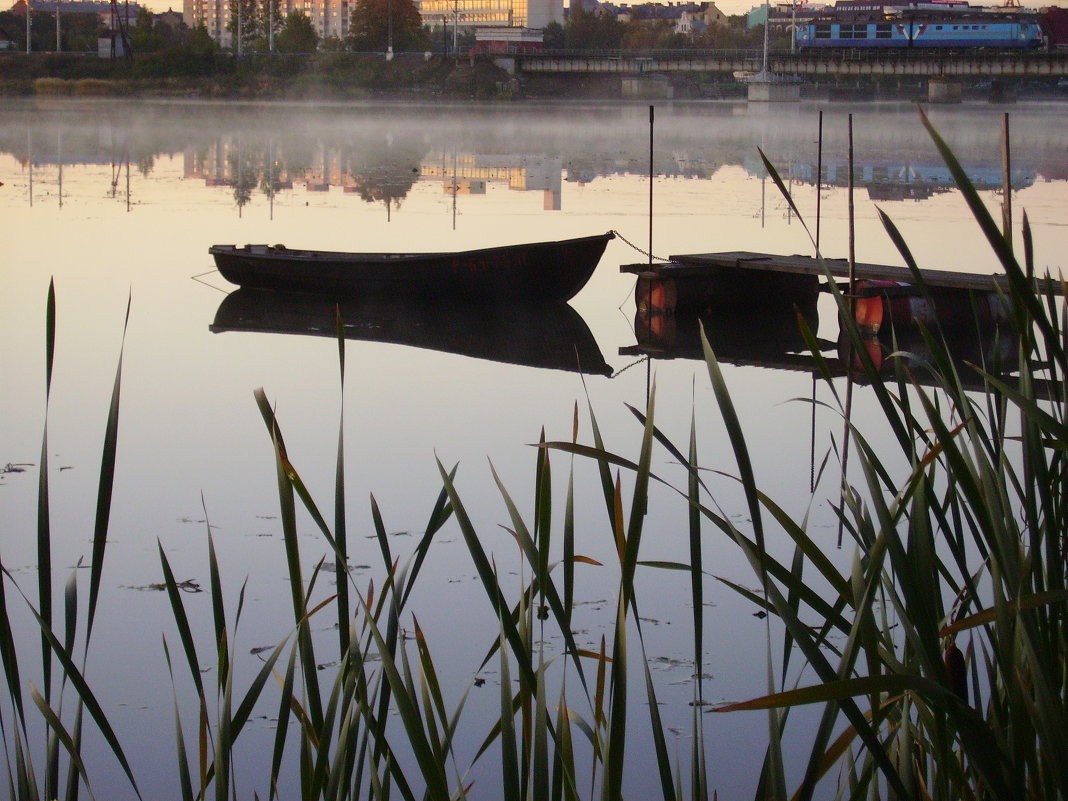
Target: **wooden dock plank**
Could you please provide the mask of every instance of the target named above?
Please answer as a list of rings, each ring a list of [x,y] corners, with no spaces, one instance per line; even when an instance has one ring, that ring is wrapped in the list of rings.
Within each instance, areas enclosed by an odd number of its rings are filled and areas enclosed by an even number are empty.
[[[848,278],[848,262],[844,259],[825,259],[824,264],[812,257],[793,255],[789,256],[741,251],[715,253],[672,255],[669,262],[624,265],[619,269],[625,273],[652,275],[667,278],[699,277],[723,269],[738,269],[767,272],[789,273],[823,277],[826,269],[836,278]],[[984,291],[993,291],[996,287],[1008,291],[1008,280],[1003,274],[984,274],[928,269],[921,269],[922,275],[929,286]],[[914,283],[912,273],[907,268],[888,265],[857,263],[855,273],[857,279]]]

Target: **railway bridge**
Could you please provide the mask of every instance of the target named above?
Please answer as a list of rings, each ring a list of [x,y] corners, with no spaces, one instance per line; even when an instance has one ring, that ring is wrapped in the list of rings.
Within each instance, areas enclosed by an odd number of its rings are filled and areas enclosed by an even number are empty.
[[[1068,76],[1068,52],[1025,51],[1005,52],[930,50],[873,50],[828,49],[789,53],[769,52],[766,61],[761,50],[709,50],[581,52],[560,51],[536,54],[513,54],[497,57],[498,64],[517,73],[613,73],[630,78],[680,72],[722,72],[759,74],[751,85],[795,86],[807,76],[921,76],[929,79],[929,97],[932,101],[953,102],[960,99],[961,79],[970,76],[988,76],[994,78],[1012,78]],[[755,97],[751,87],[750,99],[776,99],[772,97]]]

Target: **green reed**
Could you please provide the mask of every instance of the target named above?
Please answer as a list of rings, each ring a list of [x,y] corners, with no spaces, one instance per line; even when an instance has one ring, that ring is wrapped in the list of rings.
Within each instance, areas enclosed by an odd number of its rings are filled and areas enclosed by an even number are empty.
[[[812,538],[763,494],[755,514],[766,513],[794,542],[804,561],[833,591],[823,599],[808,597],[800,577],[723,519],[708,515],[751,554],[755,570],[765,577],[763,605],[779,617],[805,658],[815,685],[768,695],[727,709],[783,708],[821,702],[826,708],[795,798],[814,798],[818,783],[835,770],[839,797],[986,798],[1050,799],[1068,797],[1068,661],[1068,592],[1065,587],[1068,492],[1064,320],[1064,289],[1048,278],[1036,285],[1029,225],[1023,221],[1024,260],[1021,264],[944,141],[921,113],[922,118],[1008,278],[1012,328],[1018,339],[1018,383],[1012,387],[997,363],[957,366],[937,327],[922,332],[934,359],[928,368],[936,378],[935,389],[924,389],[899,359],[893,376],[885,379],[867,357],[840,293],[836,297],[866,381],[872,388],[910,468],[904,480],[895,480],[888,462],[855,427],[850,430],[858,446],[861,480],[844,495],[837,513],[857,546],[852,570],[842,574],[823,557]],[[882,214],[883,224],[925,292],[915,260],[892,221]],[[711,350],[706,355],[722,408],[731,404]],[[986,389],[977,396],[963,388],[961,369],[981,375]],[[1036,373],[1044,374],[1049,400],[1035,394]],[[745,454],[744,437],[733,430],[735,453]],[[743,473],[741,480],[756,492],[756,480]],[[845,642],[831,646],[829,635],[836,632]]]
[[[111,725],[85,677],[105,560],[117,448],[122,360],[120,352],[102,446],[90,565],[88,606],[84,615],[80,614],[77,570],[71,574],[63,589],[63,628],[57,631],[53,603],[47,413],[50,399],[55,349],[56,300],[54,286],[50,282],[46,310],[45,396],[46,420],[42,441],[38,487],[37,520],[38,589],[36,606],[0,560],[0,656],[3,662],[9,708],[0,707],[0,736],[3,740],[9,798],[30,801],[38,799],[76,798],[82,781],[89,788],[87,770],[82,758],[84,716],[88,712],[140,798],[130,765]],[[21,596],[41,632],[40,662],[18,651],[7,597],[9,588]],[[42,750],[35,749],[31,741],[31,724],[25,707],[26,690],[42,719],[46,741]],[[41,669],[40,685],[23,681],[28,657],[32,667]],[[81,653],[76,652],[81,633]],[[72,694],[74,707],[67,701]]]
[[[624,798],[626,761],[640,759],[657,769],[662,799],[708,799],[712,791],[706,759],[703,679],[703,544],[717,530],[743,552],[759,582],[759,590],[723,581],[782,624],[781,645],[767,620],[768,678],[763,696],[716,711],[766,710],[769,736],[762,765],[754,764],[755,798],[1055,799],[1068,797],[1068,612],[1065,586],[1068,497],[1065,326],[1051,280],[1036,288],[1029,227],[1024,217],[1022,264],[942,140],[923,118],[1009,279],[1012,328],[1018,342],[1018,381],[1010,385],[999,364],[958,366],[937,327],[924,332],[937,382],[933,390],[920,385],[901,359],[887,378],[868,359],[842,293],[834,289],[847,335],[908,469],[899,477],[898,458],[878,453],[863,431],[851,427],[859,476],[834,509],[855,546],[849,569],[839,569],[806,529],[762,490],[725,378],[706,340],[708,376],[734,451],[748,514],[744,525],[720,508],[703,479],[695,416],[685,449],[675,446],[655,425],[655,389],[645,410],[631,409],[643,432],[635,461],[606,447],[592,406],[587,411],[591,443],[582,445],[577,404],[570,440],[549,442],[542,432],[533,462],[533,507],[525,514],[493,471],[522,564],[519,580],[504,581],[455,485],[456,468],[438,462],[442,485],[414,551],[395,555],[373,495],[370,508],[382,562],[381,579],[358,583],[348,568],[343,417],[340,421],[331,525],[289,457],[278,418],[263,390],[255,394],[275,458],[280,519],[291,591],[289,630],[250,676],[240,676],[237,646],[246,588],[225,588],[209,525],[206,536],[211,611],[210,654],[203,653],[163,546],[158,553],[173,624],[162,643],[173,685],[175,755],[181,800],[292,796],[308,799],[460,799],[472,795],[534,801]],[[10,593],[22,591],[5,568],[0,578],[0,645],[9,702],[0,711],[10,799],[77,798],[97,768],[83,763],[83,717],[87,711],[137,792],[132,769],[84,674],[104,563],[118,436],[121,355],[103,447],[87,608],[82,616],[74,575],[64,589],[62,633],[53,610],[46,423],[39,484],[37,600],[22,595],[41,631],[40,658],[20,652],[12,632]],[[495,667],[501,680],[493,721],[464,718],[470,683],[450,702],[428,640],[408,603],[435,536],[448,525],[460,530],[496,624],[485,632],[483,667]],[[645,650],[637,575],[648,570],[688,572],[693,619],[693,708],[689,755],[671,755]],[[688,512],[689,563],[650,562],[640,554],[656,483],[672,489]],[[580,648],[572,635],[577,564],[614,576],[614,623],[595,651]],[[614,546],[616,565],[601,565],[575,549],[599,534],[576,523],[575,470],[586,463],[595,468],[604,509],[602,535]],[[261,789],[238,787],[233,764],[255,710],[275,709],[278,721]],[[302,514],[317,528],[334,563],[335,589],[322,590],[326,561],[303,564],[296,535]],[[816,731],[792,732],[788,708],[817,702],[825,707]],[[657,448],[686,468],[686,484],[676,487],[651,471]],[[810,753],[803,776],[786,776],[781,752],[806,741]],[[846,412],[816,340],[799,319],[837,411]],[[55,344],[55,297],[50,288],[46,324],[46,406]],[[312,620],[333,613],[337,623],[336,644],[312,637]],[[472,792],[474,776],[491,759],[503,785]],[[554,496],[554,455],[568,459],[563,511]],[[885,228],[924,290],[914,259],[893,223],[883,215]],[[477,751],[467,758],[455,747],[461,730],[476,729]],[[635,754],[633,735],[639,725],[650,731],[654,754]],[[778,561],[765,548],[770,537],[793,543],[790,560]],[[37,708],[45,742],[32,742],[27,693]],[[345,346],[338,320],[339,393],[345,392]],[[965,391],[963,368],[983,376],[984,392]],[[554,634],[564,642],[563,653],[547,653],[543,644]],[[215,665],[213,688],[201,675],[205,663]],[[39,667],[43,692],[24,678]],[[1034,389],[1041,378],[1051,397],[1041,400]],[[793,203],[770,162],[765,161],[786,199]],[[183,697],[184,671],[195,697]]]

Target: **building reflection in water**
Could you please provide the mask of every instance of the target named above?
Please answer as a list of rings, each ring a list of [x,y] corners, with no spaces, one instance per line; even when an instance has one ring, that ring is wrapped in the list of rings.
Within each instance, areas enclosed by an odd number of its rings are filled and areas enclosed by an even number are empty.
[[[268,119],[254,118],[240,126],[224,122],[197,124],[195,120],[153,126],[110,120],[76,124],[56,122],[61,117],[41,117],[31,122],[0,127],[0,153],[10,153],[29,175],[35,189],[47,186],[48,194],[64,199],[67,187],[59,188],[63,167],[110,166],[112,197],[128,188],[127,173],[149,176],[161,155],[179,155],[184,177],[214,189],[229,188],[239,209],[258,196],[272,199],[287,192],[321,193],[337,190],[396,211],[417,183],[437,183],[445,195],[485,194],[495,185],[519,192],[541,192],[543,211],[563,210],[562,185],[583,185],[614,176],[646,176],[649,170],[647,154],[639,153],[633,136],[622,142],[618,124],[578,130],[574,137],[540,137],[537,129],[493,128],[493,121],[431,131],[422,120],[378,121],[356,128],[326,125],[282,132]],[[869,147],[875,157],[857,156],[854,182],[876,200],[921,200],[953,189],[952,177],[925,140],[877,133]],[[710,180],[724,167],[740,167],[756,178],[766,175],[755,151],[752,129],[704,140],[688,135],[665,140],[655,154],[653,169],[658,177]],[[1015,152],[1010,184],[1017,191],[1042,180],[1065,180],[1062,143],[1055,139]],[[965,171],[979,190],[1001,191],[1000,158],[974,149],[965,151]],[[791,185],[814,184],[816,168],[807,156],[784,161],[781,172]],[[824,160],[822,184],[829,187],[846,186],[846,160],[832,155]]]
[[[857,164],[854,168],[854,186],[866,189],[871,200],[924,200],[935,195],[956,190],[956,184],[948,168],[944,163],[935,160],[887,159]],[[977,190],[984,191],[1001,191],[1003,184],[1003,176],[999,165],[974,165],[966,167],[966,173]],[[821,172],[823,186],[848,187],[848,161],[824,163]],[[815,186],[816,180],[816,163],[796,162],[790,165],[790,178],[795,183]],[[1016,168],[1011,171],[1010,179],[1012,190],[1018,191],[1034,184],[1038,175],[1033,168]]]
[[[563,160],[558,157],[516,154],[453,154],[412,150],[403,151],[389,150],[384,153],[382,161],[372,164],[352,158],[352,154],[336,147],[321,145],[295,162],[289,162],[285,149],[280,146],[268,158],[263,144],[252,146],[235,138],[221,138],[206,149],[187,148],[184,153],[184,178],[202,180],[207,187],[232,187],[239,206],[248,202],[257,187],[265,194],[296,189],[310,193],[321,193],[337,188],[371,203],[384,203],[396,209],[417,182],[439,183],[446,194],[485,195],[488,185],[499,184],[519,192],[540,191],[543,195],[542,210],[560,210],[563,179]]]

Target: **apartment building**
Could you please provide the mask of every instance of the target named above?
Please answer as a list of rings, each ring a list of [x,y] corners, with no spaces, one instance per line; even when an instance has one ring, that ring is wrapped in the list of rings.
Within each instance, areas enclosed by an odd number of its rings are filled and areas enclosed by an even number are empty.
[[[415,0],[425,24],[430,26],[491,27],[507,26],[541,29],[551,22],[563,23],[563,0]],[[301,11],[307,15],[320,36],[344,38],[348,33],[351,12],[356,0],[255,0],[259,4],[273,3],[278,15],[283,17],[293,11]],[[231,44],[231,34],[227,29],[233,0],[184,0],[184,21],[192,28],[204,24],[210,35],[224,47]]]
[[[272,3],[277,16],[284,19],[289,13],[299,11],[304,13],[322,38],[331,37],[344,38],[348,33],[351,11],[350,0],[256,0],[257,6],[264,7]],[[227,28],[231,15],[231,8],[236,5],[236,0],[183,0],[183,17],[186,24],[193,29],[203,23],[211,36],[224,47],[230,47],[232,36]]]

